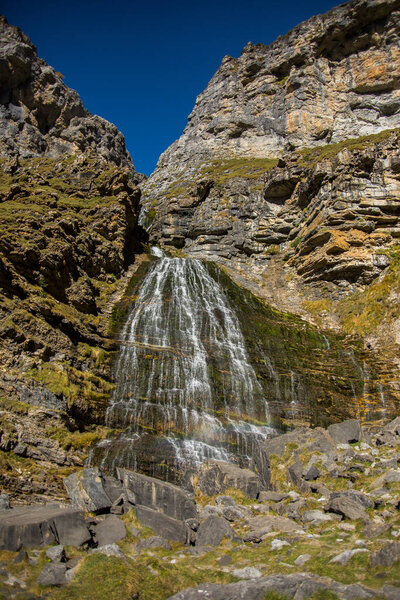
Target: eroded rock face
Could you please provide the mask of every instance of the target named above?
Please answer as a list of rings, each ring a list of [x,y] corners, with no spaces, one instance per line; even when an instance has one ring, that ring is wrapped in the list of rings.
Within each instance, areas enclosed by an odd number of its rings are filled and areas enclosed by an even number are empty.
[[[301,24],[269,46],[248,43],[238,59],[227,56],[205,90],[198,97],[183,135],[161,157],[151,182],[165,190],[172,181],[193,172],[199,164],[229,155],[258,157],[273,156],[296,147],[308,147],[373,133],[398,126],[399,101],[397,87],[400,72],[398,43],[400,3],[396,0],[373,0],[366,2],[357,0],[337,7],[325,14],[316,16]]]
[[[98,116],[91,115],[84,107],[78,93],[64,85],[62,74],[58,73],[43,60],[38,58],[35,47],[24,33],[16,27],[9,25],[4,17],[0,17],[0,79],[1,83],[0,112],[0,156],[18,156],[24,158],[46,154],[54,158],[92,150],[109,162],[133,169],[132,161],[125,147],[124,137],[115,126]]]
[[[76,92],[65,85],[62,76],[37,56],[35,47],[24,34],[0,17],[0,168],[1,185],[0,299],[0,410],[1,416],[0,449],[8,465],[0,475],[1,487],[16,496],[62,497],[62,475],[65,467],[83,464],[83,454],[95,429],[102,426],[108,398],[112,388],[110,363],[115,347],[110,337],[116,319],[110,320],[114,294],[122,296],[131,274],[127,274],[140,248],[141,233],[138,224],[140,193],[137,183],[143,178],[136,173],[121,134],[113,125],[87,111]],[[24,474],[33,460],[42,466],[32,476]],[[24,475],[16,467],[17,456]]]

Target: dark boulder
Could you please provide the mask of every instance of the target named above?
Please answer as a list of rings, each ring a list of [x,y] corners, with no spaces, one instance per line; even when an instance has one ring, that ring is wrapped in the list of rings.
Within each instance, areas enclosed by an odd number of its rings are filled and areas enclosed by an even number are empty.
[[[362,435],[361,426],[359,421],[355,419],[348,419],[348,420],[330,425],[327,430],[329,434],[332,438],[336,444],[351,443],[360,441]]]
[[[172,550],[171,546],[168,540],[162,537],[158,536],[152,536],[138,542],[135,548],[139,551],[146,549],[153,548],[159,548],[167,550]]]
[[[168,540],[185,543],[187,539],[187,527],[184,522],[173,518],[167,515],[149,508],[145,506],[137,505],[135,509],[136,511],[136,515],[141,524],[152,529],[158,535]]]
[[[152,509],[159,511],[177,520],[183,521],[189,518],[195,518],[197,514],[195,503],[185,492],[175,485],[125,469],[117,469],[119,478],[123,483],[129,495],[129,501],[137,505],[145,506]]]
[[[103,546],[108,545],[121,540],[125,538],[127,534],[125,524],[118,517],[114,515],[110,515],[103,521],[96,525],[95,530],[95,535],[98,546]]]
[[[44,586],[58,586],[63,585],[67,583],[66,576],[67,567],[66,564],[58,562],[51,562],[53,563],[46,564],[40,574],[38,580],[39,585]]]
[[[103,487],[104,481],[103,477],[98,468],[85,468],[81,473],[74,473],[64,479],[64,486],[70,499],[72,505],[84,511],[99,513],[107,511],[112,506],[112,501],[105,492]]]
[[[372,567],[378,566],[384,566],[388,567],[393,565],[396,562],[400,560],[400,542],[390,541],[385,544],[381,549],[371,554],[370,561]]]
[[[208,516],[200,525],[197,532],[196,541],[196,546],[218,546],[221,542],[223,538],[227,538],[232,539],[235,535],[234,531],[226,520],[226,519],[216,516]]]
[[[90,540],[91,536],[84,519],[82,512],[70,507],[63,507],[53,504],[42,506],[33,506],[17,507],[13,509],[0,512],[0,549],[16,551],[23,547],[30,547],[43,546],[54,543],[66,545],[80,546]]]
[[[250,498],[256,498],[262,488],[262,484],[259,476],[254,472],[248,469],[243,469],[234,464],[222,461],[208,461],[200,467],[198,474],[198,481],[197,485],[202,492],[210,496],[222,493],[229,488],[234,488],[240,490]]]
[[[325,509],[328,512],[332,512],[340,515],[348,519],[353,520],[361,519],[366,522],[368,518],[364,508],[357,500],[345,494],[339,494],[332,495]]]

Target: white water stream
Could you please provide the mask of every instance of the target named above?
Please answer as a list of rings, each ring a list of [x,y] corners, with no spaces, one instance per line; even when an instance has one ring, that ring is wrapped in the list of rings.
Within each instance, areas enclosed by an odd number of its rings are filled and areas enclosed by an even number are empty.
[[[168,454],[172,454],[178,466],[196,466],[207,458],[230,460],[234,454],[244,457],[251,454],[251,447],[260,439],[270,435],[268,404],[249,360],[239,322],[223,290],[199,260],[167,258],[156,248],[154,254],[160,258],[152,267],[143,282],[121,335],[121,348],[116,366],[116,387],[107,414],[107,425],[124,431],[114,444],[112,440],[101,444],[102,464],[111,467],[122,464],[135,469],[140,461],[137,449],[138,443],[143,453],[143,438],[161,437],[168,442]],[[153,445],[148,441],[148,454],[153,453]]]

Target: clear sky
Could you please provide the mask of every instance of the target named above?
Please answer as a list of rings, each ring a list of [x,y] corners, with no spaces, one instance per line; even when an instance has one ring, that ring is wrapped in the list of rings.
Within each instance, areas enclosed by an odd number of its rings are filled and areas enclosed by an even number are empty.
[[[155,167],[159,155],[182,133],[197,96],[206,86],[226,53],[237,57],[248,41],[270,43],[300,22],[315,14],[325,12],[340,2],[332,0],[288,0],[282,1],[260,0],[141,0],[67,0],[1,0],[0,9],[11,24],[19,26],[37,47],[39,56],[64,75],[66,84],[77,90],[89,111],[110,120],[122,131],[137,170],[149,175]]]

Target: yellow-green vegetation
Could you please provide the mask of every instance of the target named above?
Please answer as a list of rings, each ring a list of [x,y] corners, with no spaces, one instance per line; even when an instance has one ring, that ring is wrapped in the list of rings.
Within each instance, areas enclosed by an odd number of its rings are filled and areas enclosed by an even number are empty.
[[[44,363],[37,368],[32,369],[27,373],[28,377],[45,385],[49,390],[58,395],[62,395],[67,401],[69,405],[82,403],[89,408],[92,404],[95,407],[105,402],[114,386],[110,382],[95,375],[91,372],[81,371],[66,363]]]
[[[366,287],[363,291],[355,293],[347,297],[338,303],[336,310],[340,318],[343,329],[346,333],[364,336],[374,331],[377,327],[385,324],[389,326],[396,319],[400,316],[400,304],[398,300],[400,292],[400,245],[396,245],[387,252],[393,261],[384,276],[379,278]]]
[[[357,150],[362,150],[371,145],[384,141],[393,134],[400,138],[400,128],[395,128],[393,129],[385,130],[378,133],[344,140],[331,144],[320,146],[313,148],[307,148],[299,151],[298,165],[305,167],[313,167],[319,162],[325,159],[329,159],[334,157],[340,152],[345,149],[350,151]]]
[[[200,172],[201,176],[212,180],[217,184],[222,185],[233,178],[257,179],[275,167],[278,163],[278,159],[270,158],[247,158],[242,157],[235,158],[216,160],[209,164],[205,165],[200,168]]]
[[[96,426],[91,426],[92,430],[80,431],[70,431],[61,426],[55,426],[47,429],[46,433],[49,438],[57,441],[60,446],[66,450],[75,450],[85,451],[91,446],[108,437],[109,431],[106,427]]]

